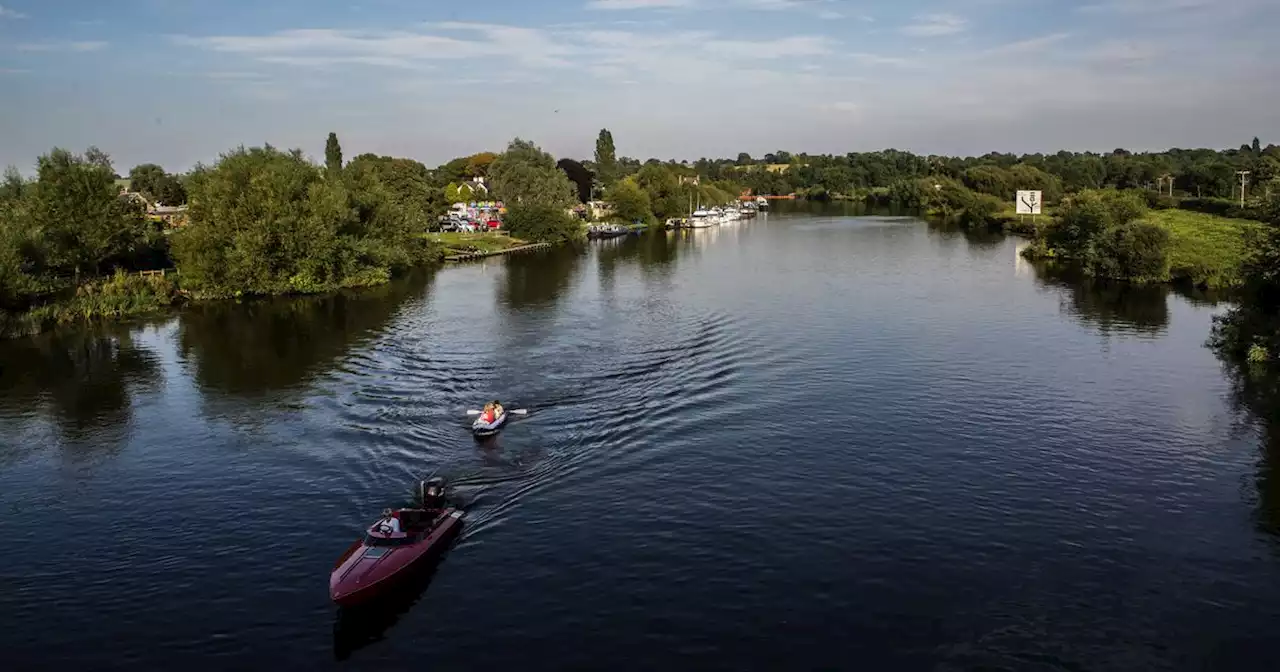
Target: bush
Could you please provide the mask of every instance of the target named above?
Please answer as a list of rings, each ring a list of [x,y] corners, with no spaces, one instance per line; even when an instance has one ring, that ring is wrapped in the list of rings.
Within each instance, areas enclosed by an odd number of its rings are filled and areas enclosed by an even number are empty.
[[[999,215],[1005,208],[1005,203],[999,198],[990,194],[972,193],[966,200],[960,222],[967,226],[990,226],[1000,221]]]
[[[431,258],[431,247],[421,239],[422,217],[410,218],[375,170],[354,170],[337,180],[295,152],[284,153],[269,147],[235,151],[223,156],[216,166],[196,172],[190,182],[190,224],[173,236],[173,252],[184,279],[184,285],[203,295],[314,293],[343,287],[372,285]]]
[[[1058,211],[1058,220],[1046,233],[1048,246],[1054,248],[1056,256],[1066,259],[1072,259],[1091,264],[1094,244],[1098,236],[1105,230],[1140,219],[1146,212],[1145,203],[1137,193],[1111,190],[1085,190],[1063,201]]]
[[[1155,224],[1132,221],[1113,225],[1102,231],[1095,242],[1091,263],[1088,269],[1092,275],[1103,278],[1127,280],[1138,282],[1161,282],[1169,277],[1169,261],[1167,249],[1170,235],[1166,229]]]
[[[1179,204],[1178,199],[1165,194],[1156,192],[1146,191],[1144,194],[1146,203],[1149,208],[1155,210],[1164,210],[1177,208]]]
[[[1241,206],[1237,200],[1221,198],[1183,198],[1176,204],[1179,209],[1239,219],[1248,219],[1260,221],[1270,221],[1271,217],[1269,203],[1264,199],[1256,200]]]
[[[617,182],[609,188],[606,194],[606,199],[614,205],[616,219],[620,219],[629,224],[637,222],[651,223],[654,218],[651,208],[649,195],[638,186],[633,178],[627,178]]]
[[[509,207],[505,219],[506,228],[510,235],[532,242],[547,242],[551,243],[579,241],[585,234],[580,221],[572,217],[561,207],[550,205],[525,205],[517,204]]]

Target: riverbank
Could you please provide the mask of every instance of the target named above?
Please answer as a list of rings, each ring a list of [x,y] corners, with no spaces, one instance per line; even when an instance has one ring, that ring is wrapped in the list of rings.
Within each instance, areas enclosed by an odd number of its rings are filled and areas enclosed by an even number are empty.
[[[1250,250],[1250,240],[1265,229],[1261,222],[1171,208],[1148,210],[1139,193],[1108,190],[1088,190],[1063,201],[1055,217],[1047,218],[1030,233],[1034,242],[1021,253],[1026,259],[1054,260],[1079,266],[1087,275],[1137,284],[1181,283],[1203,289],[1231,289],[1243,284],[1245,266]]]
[[[1143,220],[1157,225],[1168,231],[1169,282],[1185,282],[1214,289],[1236,287],[1243,281],[1242,268],[1249,249],[1249,237],[1262,232],[1264,225],[1257,221],[1236,219],[1186,210],[1167,209],[1150,211]]]

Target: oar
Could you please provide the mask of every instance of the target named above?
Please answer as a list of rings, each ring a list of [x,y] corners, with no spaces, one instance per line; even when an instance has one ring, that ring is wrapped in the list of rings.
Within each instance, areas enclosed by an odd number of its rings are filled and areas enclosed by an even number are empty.
[[[522,415],[526,415],[530,412],[526,409],[506,409],[505,412],[509,414]],[[467,410],[466,414],[470,416],[479,415],[483,412],[479,410]]]

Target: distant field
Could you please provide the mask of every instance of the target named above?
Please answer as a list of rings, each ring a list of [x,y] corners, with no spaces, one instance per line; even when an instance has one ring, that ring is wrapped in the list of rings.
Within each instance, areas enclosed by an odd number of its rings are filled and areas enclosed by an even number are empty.
[[[479,252],[496,252],[525,244],[525,241],[500,233],[441,232],[437,233],[426,234],[427,238],[444,246],[446,256]]]
[[[1240,282],[1240,267],[1247,250],[1246,233],[1261,230],[1262,225],[1258,222],[1174,209],[1150,211],[1144,220],[1165,227],[1170,233],[1170,274],[1174,280],[1186,279],[1215,288],[1232,286]]]

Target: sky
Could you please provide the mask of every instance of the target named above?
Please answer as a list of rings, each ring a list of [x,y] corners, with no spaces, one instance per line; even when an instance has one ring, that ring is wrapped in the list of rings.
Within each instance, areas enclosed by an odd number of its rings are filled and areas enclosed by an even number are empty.
[[[153,161],[174,172],[212,161],[230,148],[268,143],[322,157],[326,134],[337,131],[348,157],[367,152],[411,157],[435,166],[453,157],[502,148],[514,136],[532,140],[558,156],[590,158],[598,129],[610,128],[621,156],[687,159],[776,151],[842,154],[891,148],[948,155],[1190,147],[1234,148],[1253,139],[1280,141],[1280,0],[457,0],[0,0],[0,163],[31,172],[37,157],[55,146],[80,151],[93,144],[111,154],[118,171]]]

